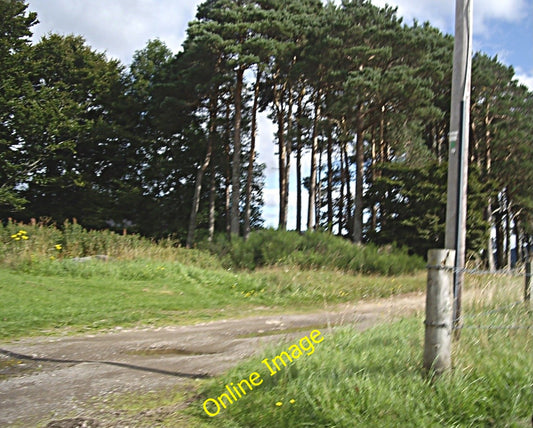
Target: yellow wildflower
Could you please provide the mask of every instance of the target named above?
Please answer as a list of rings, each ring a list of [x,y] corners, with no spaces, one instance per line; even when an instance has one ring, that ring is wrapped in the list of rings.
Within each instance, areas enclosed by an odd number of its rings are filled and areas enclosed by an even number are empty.
[[[61,244],[57,244],[53,247],[58,251],[61,251],[62,250],[62,246]]]
[[[290,401],[291,404],[294,404],[295,402],[294,398],[293,400],[292,398]]]
[[[19,230],[16,234],[11,235],[11,239],[16,240],[14,241],[27,240],[30,238],[27,236],[27,232],[23,230]]]
[[[276,401],[276,406],[280,407],[284,404],[280,401],[278,401],[277,403]]]

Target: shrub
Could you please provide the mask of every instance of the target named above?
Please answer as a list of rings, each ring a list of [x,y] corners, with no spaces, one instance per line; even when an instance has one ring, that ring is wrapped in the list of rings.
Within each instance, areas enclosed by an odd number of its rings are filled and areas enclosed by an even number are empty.
[[[372,244],[362,245],[355,245],[345,239],[322,232],[317,232],[300,234],[293,231],[281,231],[270,229],[266,229],[251,233],[248,240],[235,239],[230,242],[220,236],[214,243],[208,244],[203,243],[203,247],[221,256],[225,267],[252,269],[264,266],[273,266],[277,265],[292,266],[308,269],[325,268],[336,269],[348,272],[357,273],[395,275],[405,273],[411,273],[424,267],[424,262],[422,258],[409,255],[406,249],[397,248],[393,246],[379,247]]]

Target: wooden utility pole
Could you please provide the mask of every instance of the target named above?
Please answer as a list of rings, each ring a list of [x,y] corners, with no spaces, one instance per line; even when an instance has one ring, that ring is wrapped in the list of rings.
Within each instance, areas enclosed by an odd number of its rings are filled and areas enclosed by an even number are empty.
[[[428,272],[426,302],[425,337],[424,343],[423,366],[427,372],[439,374],[451,368],[451,340],[453,305],[453,277],[452,268],[455,262],[455,250],[435,249],[428,252]]]
[[[472,4],[473,0],[456,0],[455,32],[451,100],[451,114],[449,140],[449,153],[445,248],[455,250],[454,277],[454,308],[453,323],[455,328],[460,326],[462,285],[464,277],[465,252],[468,173],[468,157],[470,118],[471,71],[472,53],[472,23],[473,19]]]

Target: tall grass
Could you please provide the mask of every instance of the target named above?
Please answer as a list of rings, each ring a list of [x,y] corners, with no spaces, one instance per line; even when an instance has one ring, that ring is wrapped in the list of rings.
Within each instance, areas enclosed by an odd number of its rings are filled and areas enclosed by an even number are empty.
[[[421,258],[409,255],[406,250],[393,247],[379,247],[372,245],[355,245],[344,239],[325,233],[318,232],[301,234],[270,229],[253,232],[247,241],[235,238],[231,242],[221,237],[214,243],[203,242],[198,249],[188,250],[181,247],[178,242],[168,239],[156,242],[136,235],[120,235],[110,231],[89,231],[76,223],[66,222],[60,227],[41,223],[21,224],[10,221],[5,225],[0,224],[0,264],[22,270],[43,261],[68,259],[102,254],[123,260],[147,259],[152,260],[174,261],[206,268],[230,268],[251,270],[268,266],[284,266],[305,269],[332,269],[350,273],[390,275],[408,274],[424,268],[424,262]]]
[[[61,260],[66,260],[74,258],[98,255],[105,255],[122,260],[136,260],[141,259],[148,260],[175,261],[200,267],[211,268],[220,266],[218,259],[205,251],[193,250],[187,250],[179,246],[178,242],[168,239],[155,242],[137,235],[122,235],[106,230],[87,230],[75,222],[65,222],[60,228],[53,224],[39,223],[24,224],[11,221],[4,225],[0,222],[0,264],[11,268],[36,271],[36,265],[49,265],[48,261]]]
[[[273,265],[296,266],[300,268],[311,269],[321,268],[334,269],[352,273],[392,275],[411,273],[424,267],[424,261],[416,256],[409,255],[406,250],[393,247],[378,247],[372,244],[362,245],[354,245],[345,239],[327,233],[317,232],[300,234],[292,231],[281,231],[269,229],[252,232],[247,241],[236,239],[229,242],[222,237],[213,244],[204,243],[203,247],[219,255],[226,266],[249,269]]]
[[[454,370],[438,378],[426,377],[421,369],[423,338],[423,322],[417,318],[407,319],[359,333],[350,328],[322,331],[325,340],[316,346],[315,354],[300,357],[272,377],[260,361],[286,351],[288,346],[266,349],[260,357],[247,362],[205,385],[199,398],[191,408],[191,413],[203,423],[220,427],[386,427],[528,427],[533,410],[533,336],[527,327],[533,327],[532,313],[521,306],[507,312],[504,318],[507,325],[523,325],[524,329],[465,329],[459,342],[454,342]],[[207,416],[202,409],[203,401],[223,394],[225,385],[242,379],[257,371],[265,382],[212,417]]]

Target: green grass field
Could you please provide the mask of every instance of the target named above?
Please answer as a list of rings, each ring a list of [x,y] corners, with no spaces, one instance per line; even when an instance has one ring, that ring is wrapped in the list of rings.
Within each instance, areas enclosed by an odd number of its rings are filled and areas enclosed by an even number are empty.
[[[246,361],[223,375],[207,381],[192,381],[176,390],[105,397],[105,402],[97,399],[94,404],[112,422],[115,414],[137,426],[155,426],[239,427],[529,427],[533,407],[533,314],[523,304],[509,306],[522,298],[522,278],[510,280],[494,277],[473,277],[466,280],[466,293],[472,294],[465,306],[465,328],[454,346],[452,371],[438,378],[428,378],[422,370],[423,317],[409,318],[359,333],[348,327],[322,330],[324,340],[316,345],[313,354],[301,356],[270,377],[261,361],[286,351],[289,344],[267,348],[261,357]],[[291,312],[318,309],[335,304],[424,290],[426,285],[426,271],[418,270],[400,275],[362,274],[335,267],[330,254],[328,268],[318,268],[321,259],[318,255],[308,267],[302,263],[306,249],[298,249],[283,259],[242,270],[228,262],[228,254],[221,260],[209,252],[176,248],[171,241],[157,244],[135,237],[120,237],[109,233],[87,232],[72,224],[61,231],[51,227],[27,227],[27,235],[17,233],[20,226],[11,225],[0,232],[0,340],[9,340],[32,335],[73,333],[124,326],[179,324],[220,317],[243,317],[261,306],[263,312]],[[225,385],[249,377],[252,372],[260,372],[264,382],[213,417],[208,416],[202,407],[205,400],[222,395]],[[71,257],[102,253],[114,256],[109,262],[74,262]],[[401,254],[392,265],[386,265],[386,257],[380,263],[389,274],[406,256]]]
[[[453,370],[439,377],[428,377],[422,369],[422,356],[424,329],[422,316],[408,318],[392,323],[378,326],[361,333],[349,327],[321,330],[323,341],[314,345],[314,353],[305,353],[285,367],[278,361],[280,368],[273,377],[261,361],[267,357],[270,362],[298,340],[265,349],[259,357],[250,360],[214,379],[190,383],[187,388],[142,396],[125,395],[116,397],[104,407],[108,413],[119,412],[122,419],[135,421],[140,426],[152,426],[155,417],[162,426],[231,427],[408,427],[530,427],[533,410],[533,312],[522,304],[513,304],[521,297],[522,281],[505,281],[500,278],[469,278],[469,290],[475,294],[464,307],[465,323],[460,339],[453,344]],[[258,372],[263,382],[250,391],[244,384],[247,393],[230,404],[223,398],[227,407],[211,418],[203,409],[205,401],[227,392],[225,386],[249,378],[253,372]],[[207,405],[209,412],[217,412],[211,401]],[[302,331],[302,337],[311,333]]]
[[[186,250],[170,240],[155,242],[133,235],[121,236],[108,231],[87,231],[77,224],[66,223],[60,228],[53,225],[36,224],[26,225],[11,222],[0,226],[0,339],[7,339],[31,335],[74,332],[122,326],[187,323],[220,317],[242,317],[260,306],[264,312],[311,310],[334,304],[372,297],[383,297],[424,289],[424,273],[419,270],[421,260],[408,256],[403,250],[354,247],[339,238],[324,234],[304,236],[288,232],[278,234],[273,231],[258,232],[248,243],[237,240],[230,244],[219,240],[208,250]],[[240,253],[257,254],[253,258],[259,265],[245,269],[237,262]],[[336,265],[332,254],[346,252],[353,251],[355,262]],[[108,262],[92,261],[81,263],[74,258],[97,254],[110,255]],[[315,251],[314,262],[308,266],[294,260],[300,258]],[[328,268],[316,268],[322,261]],[[386,275],[392,272],[404,272],[395,276]],[[361,272],[374,272],[371,276]]]
[[[351,275],[333,271],[307,271],[272,267],[250,272],[232,272],[218,268],[209,270],[176,262],[159,262],[151,260],[76,263],[69,261],[45,261],[19,272],[0,267],[0,338],[7,339],[31,335],[60,333],[67,331],[77,332],[119,326],[177,324],[221,317],[238,317],[249,315],[253,308],[259,306],[271,312],[309,310],[344,302],[352,302],[361,298],[382,297],[423,289],[425,282],[424,273],[394,277]]]

